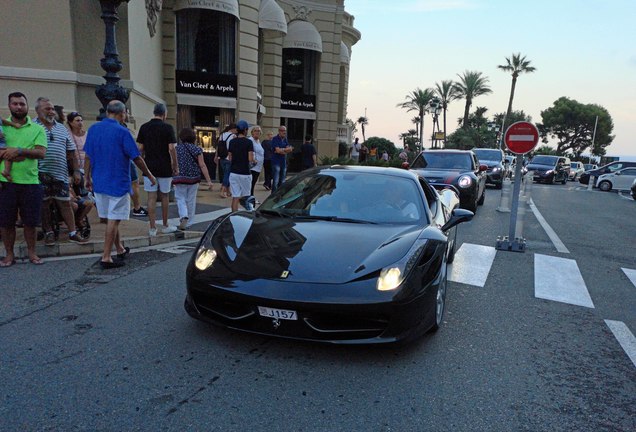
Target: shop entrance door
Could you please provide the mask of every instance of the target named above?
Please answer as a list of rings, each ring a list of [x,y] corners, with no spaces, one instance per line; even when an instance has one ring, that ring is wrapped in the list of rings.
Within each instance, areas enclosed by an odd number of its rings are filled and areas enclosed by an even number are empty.
[[[294,150],[288,158],[288,171],[293,172],[301,172],[301,160],[300,149],[306,135],[314,135],[314,120],[291,118],[281,118],[281,124],[285,125],[287,129],[287,136],[288,142],[292,145]]]

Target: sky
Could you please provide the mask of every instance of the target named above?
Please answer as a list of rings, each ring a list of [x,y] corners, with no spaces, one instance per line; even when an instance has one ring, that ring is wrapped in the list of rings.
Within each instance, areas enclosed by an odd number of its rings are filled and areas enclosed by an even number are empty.
[[[395,107],[415,88],[431,88],[443,80],[455,80],[465,71],[478,71],[487,77],[493,93],[473,99],[472,112],[477,105],[488,108],[487,117],[506,111],[510,92],[511,74],[497,69],[514,53],[525,55],[537,71],[519,76],[512,109],[521,110],[531,116],[533,122],[541,123],[541,111],[551,107],[558,98],[565,96],[584,104],[597,104],[607,108],[614,122],[614,141],[607,149],[607,154],[636,159],[636,0],[405,0],[345,0],[345,10],[356,18],[353,26],[361,32],[362,39],[353,46],[351,55],[347,117],[354,120],[366,114],[369,123],[365,130],[366,137],[377,136],[399,143],[398,135],[416,127],[411,121],[418,113]],[[448,134],[455,130],[458,118],[463,116],[465,100],[450,103],[447,119]],[[431,135],[432,119],[430,114],[425,117],[424,134]],[[549,143],[556,149],[556,140]]]

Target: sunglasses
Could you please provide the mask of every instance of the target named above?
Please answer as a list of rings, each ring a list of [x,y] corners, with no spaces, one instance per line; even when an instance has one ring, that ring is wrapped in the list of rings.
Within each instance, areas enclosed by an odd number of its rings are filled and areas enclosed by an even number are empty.
[[[49,135],[49,141],[53,142],[54,140],[54,136],[52,132],[50,130]]]

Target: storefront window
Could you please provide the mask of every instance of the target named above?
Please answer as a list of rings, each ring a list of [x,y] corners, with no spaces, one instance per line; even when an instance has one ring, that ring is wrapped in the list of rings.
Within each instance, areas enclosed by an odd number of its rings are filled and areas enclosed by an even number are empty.
[[[231,75],[236,75],[235,59],[236,44],[236,18],[230,14],[211,10],[187,8],[177,12],[177,69],[187,71]]]
[[[316,67],[319,53],[312,50],[288,48],[283,50],[282,73],[282,81],[281,92],[287,95],[316,95],[316,84],[315,86],[317,72]]]

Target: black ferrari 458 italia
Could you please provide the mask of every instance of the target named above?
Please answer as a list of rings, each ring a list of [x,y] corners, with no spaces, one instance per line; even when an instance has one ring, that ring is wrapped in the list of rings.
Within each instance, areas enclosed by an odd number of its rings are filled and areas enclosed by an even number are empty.
[[[393,168],[346,166],[318,167],[297,175],[286,182],[254,211],[239,211],[220,217],[210,225],[188,264],[185,309],[192,317],[229,328],[279,337],[336,343],[380,343],[411,339],[441,325],[446,302],[447,264],[453,259],[457,224],[472,219],[474,213],[459,208],[459,200],[453,190],[437,191],[415,172]]]

